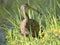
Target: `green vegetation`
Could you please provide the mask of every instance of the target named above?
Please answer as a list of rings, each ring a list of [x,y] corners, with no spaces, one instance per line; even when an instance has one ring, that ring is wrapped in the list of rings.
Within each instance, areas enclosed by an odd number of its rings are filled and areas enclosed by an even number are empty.
[[[6,8],[7,6],[2,8],[2,10],[0,7],[0,12],[1,10],[0,15],[0,19],[1,17],[0,22],[1,22],[3,21],[1,20],[5,20],[3,22],[3,24],[1,23],[2,25],[0,27],[1,28],[5,30],[3,30],[5,34],[5,41],[7,44],[8,45],[60,45],[60,9],[59,11],[60,7],[60,3],[59,2],[60,0],[43,0],[45,1],[39,0],[17,0],[15,1],[14,1],[10,8],[8,8],[10,7]],[[30,35],[30,39],[21,35],[20,30],[20,25],[23,19],[23,14],[21,10],[20,11],[20,6],[23,4],[26,3],[30,4],[29,5],[35,9],[36,9],[41,13],[43,14],[41,15],[39,14],[35,11],[29,9],[28,11],[27,9],[27,13],[28,13],[30,18],[35,20],[39,22],[40,27],[40,31],[42,26],[42,30],[45,32],[41,33],[39,31],[39,34],[41,38],[40,39],[36,38],[35,38],[33,41],[31,36]],[[43,37],[41,37],[42,34],[46,35]],[[12,29],[9,28],[9,26],[12,26]]]

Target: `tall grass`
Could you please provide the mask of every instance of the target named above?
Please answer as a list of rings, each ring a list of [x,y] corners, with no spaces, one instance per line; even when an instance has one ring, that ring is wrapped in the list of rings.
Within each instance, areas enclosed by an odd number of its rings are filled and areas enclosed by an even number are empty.
[[[21,12],[20,7],[21,6],[22,2],[24,3],[24,1],[17,0],[17,2],[14,2],[14,3],[12,7],[10,10],[8,10],[4,8],[4,11],[10,16],[9,18],[6,18],[7,21],[12,25],[11,27],[13,27],[10,29],[10,28],[8,28],[8,26],[5,25],[4,23],[4,28],[2,28],[6,30],[6,32],[5,32],[6,43],[7,43],[7,45],[60,45],[60,23],[59,23],[60,21],[58,20],[57,16],[56,16],[57,14],[56,14],[56,5],[58,5],[60,9],[60,5],[59,2],[56,0],[53,1],[53,3],[52,3],[52,0],[48,1],[48,0],[42,1],[40,0],[41,3],[38,4],[38,3],[36,3],[36,1],[39,2],[39,0],[38,1],[36,0],[33,2],[34,3],[33,6],[32,6],[32,4],[30,4],[31,3],[30,0],[27,1],[27,3],[34,8],[41,12],[40,13],[42,13],[42,15],[41,15],[34,11],[29,9],[27,12],[29,16],[31,19],[33,19],[39,22],[39,25],[40,25],[40,30],[41,30],[41,26],[43,31],[45,31],[43,32],[45,36],[44,37],[41,37],[42,34],[39,32],[39,35],[40,35],[41,39],[36,38],[34,40],[32,40],[32,37],[30,36],[30,39],[26,37],[22,36],[20,32],[20,25],[23,19],[23,13]],[[47,3],[48,4],[47,7],[45,5],[42,4],[46,3],[46,1],[50,3]],[[49,4],[51,4],[49,5]],[[54,6],[53,6],[54,5]],[[37,8],[38,8],[38,9]],[[40,11],[41,10],[41,11]],[[60,17],[59,18],[60,18]],[[7,32],[7,33],[6,33]]]

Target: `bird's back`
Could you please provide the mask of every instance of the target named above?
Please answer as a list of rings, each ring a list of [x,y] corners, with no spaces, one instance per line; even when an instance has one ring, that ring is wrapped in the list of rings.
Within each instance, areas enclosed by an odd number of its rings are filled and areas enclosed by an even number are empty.
[[[38,36],[39,30],[39,23],[36,21],[32,19],[29,19],[28,24],[27,22],[26,27],[30,33],[32,32],[32,34],[33,37]],[[30,32],[30,31],[31,31],[31,32]]]

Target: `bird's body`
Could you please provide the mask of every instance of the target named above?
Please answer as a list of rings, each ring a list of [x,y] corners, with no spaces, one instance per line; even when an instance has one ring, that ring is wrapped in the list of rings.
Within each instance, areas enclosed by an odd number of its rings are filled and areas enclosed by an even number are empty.
[[[39,26],[38,22],[32,19],[29,19],[26,23],[24,19],[23,22],[21,24],[21,32],[24,33],[22,34],[26,36],[30,34],[31,32],[32,34],[32,36],[35,37],[37,36],[38,37],[39,30]]]
[[[30,33],[32,32],[32,36],[34,37],[38,37],[39,29],[39,23],[36,21],[32,19],[29,19],[29,20],[26,27],[29,31]],[[30,32],[30,31],[31,31],[31,32]]]
[[[28,35],[32,33],[32,37],[38,37],[39,29],[39,23],[36,21],[32,19],[29,19],[29,17],[25,10],[27,6],[26,4],[25,4],[21,6],[21,9],[24,15],[24,18],[20,26],[21,30],[21,33],[25,36],[30,36]]]

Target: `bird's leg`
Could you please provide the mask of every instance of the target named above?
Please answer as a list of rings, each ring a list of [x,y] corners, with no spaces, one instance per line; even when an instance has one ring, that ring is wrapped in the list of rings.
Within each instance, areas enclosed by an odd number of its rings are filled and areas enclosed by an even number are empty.
[[[32,37],[32,40],[34,40],[34,37]]]

